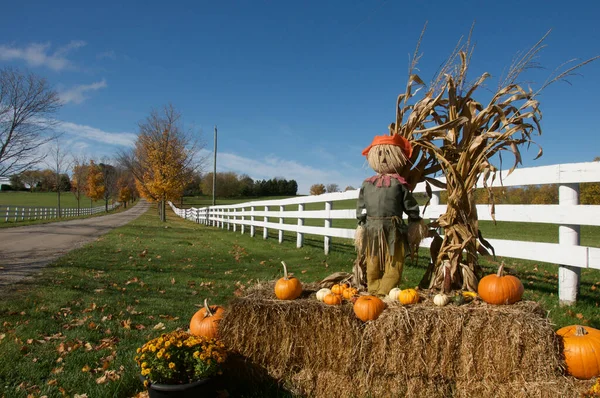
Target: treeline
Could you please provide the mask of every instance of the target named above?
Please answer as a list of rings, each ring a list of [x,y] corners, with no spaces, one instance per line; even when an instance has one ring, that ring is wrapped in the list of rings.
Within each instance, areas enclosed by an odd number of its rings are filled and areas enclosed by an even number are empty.
[[[278,177],[266,180],[254,180],[247,175],[239,175],[233,172],[218,172],[216,175],[216,196],[220,198],[252,197],[275,196],[296,196],[298,187],[296,180],[289,180]],[[207,173],[201,179],[199,194],[207,195],[211,196],[213,191],[213,173]]]
[[[10,176],[10,185],[6,185],[2,187],[2,190],[8,190],[23,191],[27,190],[33,192],[56,192],[59,190],[62,192],[69,192],[71,189],[71,182],[69,176],[66,174],[60,174],[58,179],[57,177],[57,173],[49,169],[43,170],[28,170]]]
[[[495,204],[559,204],[558,184],[547,184],[547,185],[516,187],[497,187],[491,189]],[[581,183],[579,196],[581,205],[600,205],[600,183]],[[490,203],[490,197],[487,189],[477,189],[475,192],[475,200],[477,204],[486,204]],[[447,196],[445,191],[441,193],[441,202],[446,204]]]

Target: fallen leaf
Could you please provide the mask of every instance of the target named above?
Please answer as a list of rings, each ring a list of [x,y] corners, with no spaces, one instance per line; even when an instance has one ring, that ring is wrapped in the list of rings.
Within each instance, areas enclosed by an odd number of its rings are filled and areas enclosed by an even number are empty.
[[[175,278],[171,278],[171,284],[174,285],[176,283]]]
[[[57,380],[55,379],[51,379],[53,380],[49,380],[47,383],[47,385],[52,386],[58,385],[57,384]]]
[[[85,365],[81,370],[83,372],[89,372],[91,368],[90,367],[89,365]]]
[[[583,314],[581,313],[577,313],[576,316],[576,318],[581,319],[583,319]]]
[[[161,322],[160,322],[154,326],[153,329],[156,330],[161,330],[165,329],[165,325]]]
[[[85,393],[83,394],[76,394],[75,393],[74,398],[88,398],[87,394]]]
[[[51,370],[51,373],[56,374],[58,374],[62,372],[64,368],[65,367],[57,367],[59,368],[55,368]]]

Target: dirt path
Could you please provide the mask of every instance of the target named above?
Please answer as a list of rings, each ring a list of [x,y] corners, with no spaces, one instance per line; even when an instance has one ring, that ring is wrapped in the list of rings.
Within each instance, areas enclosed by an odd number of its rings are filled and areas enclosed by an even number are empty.
[[[97,217],[29,226],[0,229],[0,291],[4,287],[9,286],[22,279],[31,276],[48,264],[71,250],[79,247],[91,241],[117,227],[124,225],[137,218],[149,208],[149,204],[145,201],[140,201],[137,205],[124,212]]]

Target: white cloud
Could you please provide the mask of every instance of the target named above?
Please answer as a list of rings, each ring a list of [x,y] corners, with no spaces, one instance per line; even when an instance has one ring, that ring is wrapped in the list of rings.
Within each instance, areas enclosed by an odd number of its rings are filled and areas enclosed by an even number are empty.
[[[104,131],[90,126],[61,121],[56,128],[59,132],[63,132],[74,136],[78,138],[82,138],[110,145],[119,146],[132,147],[137,139],[137,135],[133,133],[113,133]]]
[[[44,66],[56,71],[74,68],[72,62],[65,57],[71,52],[86,45],[86,42],[79,40],[74,40],[66,45],[59,48],[52,53],[50,50],[51,43],[33,43],[21,48],[14,46],[0,45],[0,60],[8,61],[15,60],[23,60],[30,66],[36,67],[40,66]]]
[[[270,179],[276,177],[282,177],[289,180],[292,179],[298,183],[298,194],[308,194],[310,190],[310,186],[314,184],[321,183],[326,185],[330,183],[337,183],[341,190],[348,186],[359,187],[361,182],[364,177],[351,171],[351,174],[344,174],[343,170],[333,169],[323,169],[316,167],[302,164],[294,160],[281,159],[273,155],[270,155],[261,160],[252,159],[230,153],[225,153],[219,152],[217,155],[217,171],[232,171],[240,175],[245,173],[255,180],[262,179]],[[202,155],[207,156],[208,159],[212,159],[209,152],[204,149]],[[212,172],[212,162],[207,167],[206,172]]]
[[[109,59],[114,60],[116,59],[116,55],[115,51],[111,50],[109,50],[97,54],[96,57],[98,59]]]
[[[78,104],[82,103],[84,101],[88,98],[84,95],[86,92],[93,91],[103,88],[107,87],[105,79],[101,80],[101,81],[86,85],[79,85],[67,90],[60,92],[59,95],[62,102],[66,104],[72,102]]]

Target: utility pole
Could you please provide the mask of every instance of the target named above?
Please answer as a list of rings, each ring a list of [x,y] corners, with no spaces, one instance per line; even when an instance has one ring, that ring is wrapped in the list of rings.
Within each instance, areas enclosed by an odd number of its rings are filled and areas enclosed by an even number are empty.
[[[213,173],[213,188],[212,203],[213,207],[216,203],[216,174],[217,152],[217,127],[215,124],[214,129],[214,152]]]

